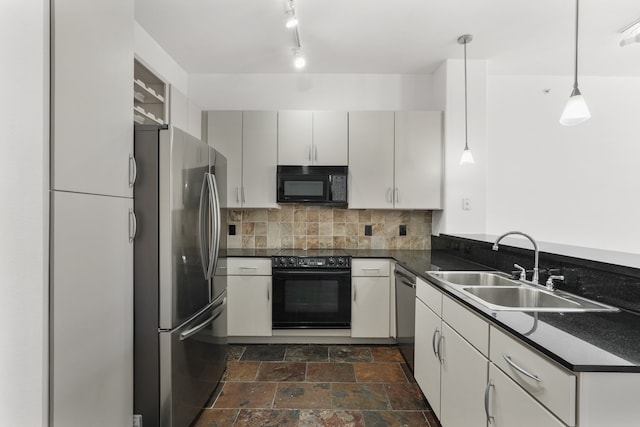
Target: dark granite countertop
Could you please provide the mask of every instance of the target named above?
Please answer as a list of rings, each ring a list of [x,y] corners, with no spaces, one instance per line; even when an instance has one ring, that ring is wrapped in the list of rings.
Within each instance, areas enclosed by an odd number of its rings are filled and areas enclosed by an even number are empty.
[[[551,358],[572,371],[579,372],[640,372],[640,316],[624,310],[616,313],[534,313],[503,311],[493,311],[470,299],[453,288],[430,282],[447,294],[470,308],[475,312]],[[340,252],[356,258],[391,258],[425,280],[430,280],[424,272],[436,270],[492,270],[488,267],[436,250],[432,251],[408,250],[363,250],[341,249]],[[281,249],[228,249],[225,255],[231,257],[270,257],[281,254]],[[315,252],[300,250],[286,250],[293,255],[311,255]],[[322,251],[314,253],[322,255]]]

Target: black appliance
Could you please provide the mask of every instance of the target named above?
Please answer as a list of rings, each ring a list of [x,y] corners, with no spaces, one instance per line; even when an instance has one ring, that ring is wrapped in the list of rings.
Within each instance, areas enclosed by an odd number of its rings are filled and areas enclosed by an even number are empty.
[[[348,166],[277,166],[277,203],[303,203],[323,205],[347,206],[347,186]]]
[[[351,324],[351,256],[292,256],[273,256],[272,261],[272,287],[273,291],[272,308],[272,328],[277,329],[302,328],[331,329],[349,329]]]
[[[398,265],[396,265],[395,270],[396,311],[396,339],[399,349],[412,373],[414,371],[415,331],[415,312],[416,290],[416,275]]]

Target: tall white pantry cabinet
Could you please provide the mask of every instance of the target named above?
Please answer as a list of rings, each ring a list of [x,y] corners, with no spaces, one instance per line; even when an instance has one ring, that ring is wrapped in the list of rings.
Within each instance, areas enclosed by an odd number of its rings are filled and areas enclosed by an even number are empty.
[[[132,106],[134,5],[132,0],[53,0],[51,6],[51,88],[52,94],[51,191],[50,330],[50,387],[49,425],[53,427],[84,426],[131,426],[133,407],[133,223],[133,191],[131,183],[133,172],[133,131]]]

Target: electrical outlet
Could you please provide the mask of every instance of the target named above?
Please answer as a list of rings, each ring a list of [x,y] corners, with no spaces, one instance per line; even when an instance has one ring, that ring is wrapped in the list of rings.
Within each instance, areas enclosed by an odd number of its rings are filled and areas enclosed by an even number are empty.
[[[407,232],[406,225],[402,224],[400,225],[399,226],[399,236],[406,236],[407,234]]]
[[[465,210],[471,210],[471,202],[470,198],[463,198],[462,201],[462,209]]]
[[[367,236],[372,236],[372,226],[370,225],[365,225],[364,230],[364,235]]]
[[[229,235],[232,236],[236,235],[236,225],[234,224],[230,224],[229,227]]]

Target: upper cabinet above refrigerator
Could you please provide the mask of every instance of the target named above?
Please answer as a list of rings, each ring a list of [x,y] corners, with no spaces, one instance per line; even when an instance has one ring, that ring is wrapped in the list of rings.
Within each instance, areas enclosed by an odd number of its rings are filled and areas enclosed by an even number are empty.
[[[133,150],[132,92],[133,70],[133,2],[127,0],[91,1],[70,0],[66,1],[55,1],[52,5],[52,71],[52,116],[51,181],[52,189],[66,191],[126,197],[132,197],[131,172],[134,168],[129,158]]]

